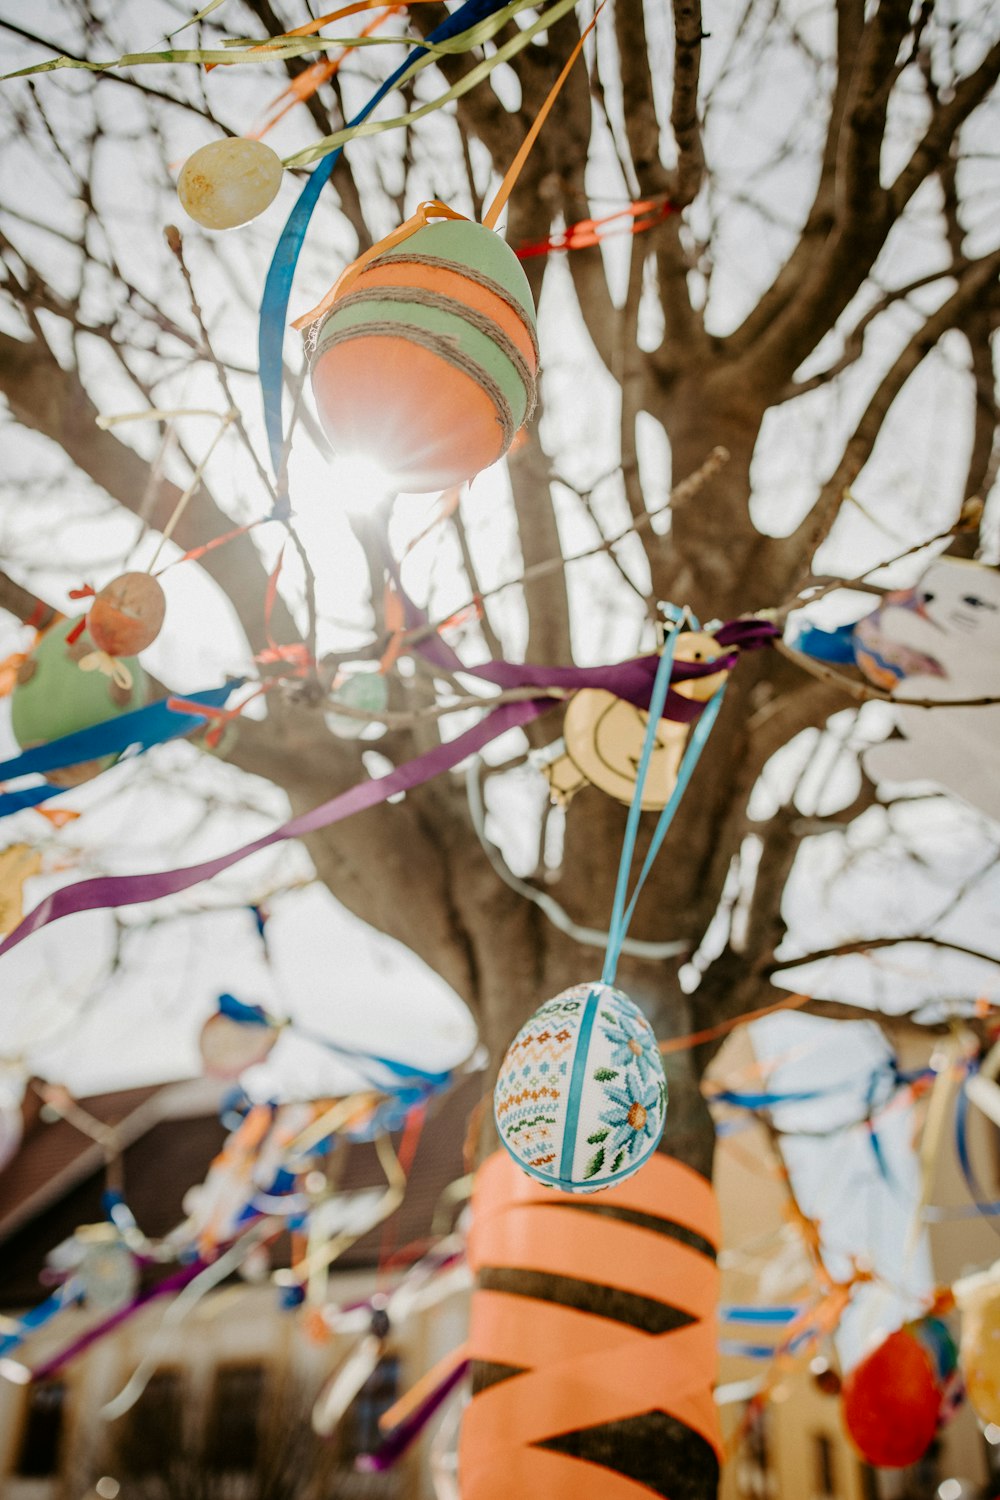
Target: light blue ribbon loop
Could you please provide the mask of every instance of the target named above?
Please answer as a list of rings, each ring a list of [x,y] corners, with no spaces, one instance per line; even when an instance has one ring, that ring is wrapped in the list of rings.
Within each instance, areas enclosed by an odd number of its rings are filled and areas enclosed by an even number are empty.
[[[624,837],[602,977],[602,982],[613,985],[622,946],[639,897],[719,713],[726,686],[725,680],[709,701],[693,727],[679,767],[676,782],[670,797],[660,814],[647,854],[630,900],[626,903],[627,886],[638,830],[643,792],[660,719],[665,705],[679,627],[688,615],[672,606],[662,606],[670,617],[669,631],[657,669],[649,709],[649,717]]]

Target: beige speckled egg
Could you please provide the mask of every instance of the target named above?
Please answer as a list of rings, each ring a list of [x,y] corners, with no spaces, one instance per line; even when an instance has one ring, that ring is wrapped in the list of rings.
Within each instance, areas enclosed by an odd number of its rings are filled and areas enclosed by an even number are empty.
[[[182,206],[191,218],[207,229],[222,230],[239,226],[255,218],[269,206],[279,190],[283,169],[278,155],[264,143],[242,138],[227,138],[205,145],[190,156],[182,168],[177,186],[178,195]]]

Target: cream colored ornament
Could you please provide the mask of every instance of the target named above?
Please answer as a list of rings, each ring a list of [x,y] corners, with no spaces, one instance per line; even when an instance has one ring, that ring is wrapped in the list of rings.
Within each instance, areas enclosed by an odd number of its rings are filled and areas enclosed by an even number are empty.
[[[184,164],[177,185],[179,200],[187,214],[204,228],[218,230],[234,228],[255,218],[271,204],[279,190],[283,171],[280,157],[265,143],[237,137],[215,141],[197,150]]]
[[[564,806],[583,785],[591,784],[627,805],[632,799],[648,721],[647,713],[612,693],[598,689],[584,689],[575,694],[567,708],[564,724],[564,751],[540,766],[549,782],[553,799]],[[658,725],[641,804],[644,811],[663,809],[671,797],[691,726],[663,717]],[[675,662],[711,662],[723,651],[713,637],[703,632],[685,632],[678,637],[674,655]],[[708,676],[672,684],[673,691],[693,701],[707,702],[728,677],[726,670]]]
[[[962,1319],[960,1346],[960,1362],[970,1403],[982,1421],[1000,1425],[1000,1261],[996,1261],[987,1271],[960,1280],[952,1288]]]

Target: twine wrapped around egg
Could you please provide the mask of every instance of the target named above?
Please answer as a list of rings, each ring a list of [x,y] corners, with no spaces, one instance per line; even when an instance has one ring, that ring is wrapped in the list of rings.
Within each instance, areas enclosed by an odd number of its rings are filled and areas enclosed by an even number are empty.
[[[321,421],[336,454],[362,456],[378,465],[400,490],[426,492],[460,484],[501,458],[534,408],[538,357],[533,300],[527,279],[515,255],[491,228],[456,216],[420,226],[346,274],[333,290],[331,306],[316,329],[311,381]]]

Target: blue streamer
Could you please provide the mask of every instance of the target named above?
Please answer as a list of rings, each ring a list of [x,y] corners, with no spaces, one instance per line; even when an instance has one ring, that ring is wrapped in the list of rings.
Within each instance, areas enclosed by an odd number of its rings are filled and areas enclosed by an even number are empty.
[[[300,1028],[289,1021],[285,1026],[299,1036],[347,1060],[360,1071],[368,1082],[381,1089],[387,1086],[384,1078],[378,1076],[376,1069],[388,1073],[392,1082],[389,1086],[391,1092],[410,1107],[428,1096],[447,1087],[451,1080],[451,1071],[428,1071],[401,1061],[336,1043],[312,1031]],[[282,1027],[262,1007],[248,1004],[227,993],[222,993],[217,1000],[218,1013],[242,1025],[262,1026],[277,1030]]]
[[[828,631],[812,625],[805,625],[791,643],[794,649],[815,659],[838,664],[855,665],[854,634],[855,624],[851,623]]]
[[[1000,1234],[1000,1227],[994,1221],[994,1216],[1000,1214],[1000,1201],[986,1200],[972,1164],[968,1140],[968,1120],[969,1100],[964,1086],[959,1090],[956,1102],[955,1129],[955,1146],[963,1176],[977,1212],[988,1220],[993,1228]],[[978,1071],[978,1062],[969,1067],[969,1077]]]
[[[724,1322],[756,1323],[763,1324],[786,1324],[792,1322],[803,1309],[799,1307],[761,1307],[725,1306],[719,1308],[719,1318]]]
[[[342,154],[342,145],[322,159],[308,179],[282,230],[268,271],[260,309],[259,340],[259,371],[267,436],[274,474],[281,481],[283,445],[282,387],[283,381],[282,350],[292,283],[308,226],[320,195]],[[433,45],[460,34],[505,7],[509,0],[468,0],[429,35],[426,42]],[[406,60],[383,82],[362,109],[347,123],[350,128],[364,121],[412,68],[414,63],[429,53],[429,45],[413,48]]]
[[[65,1307],[82,1300],[83,1290],[79,1282],[71,1277],[51,1296],[18,1319],[15,1331],[0,1338],[0,1357],[6,1357],[17,1349],[36,1331],[44,1326]]]
[[[111,755],[119,755],[134,746],[140,754],[152,746],[188,734],[205,720],[201,716],[167,707],[167,698],[36,747],[0,764],[0,782],[31,774],[39,774]],[[67,789],[60,786],[17,790],[0,797],[0,816],[38,803]],[[221,707],[244,679],[232,679],[221,687],[185,696],[186,700],[210,707]]]

